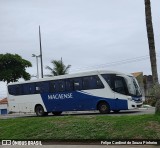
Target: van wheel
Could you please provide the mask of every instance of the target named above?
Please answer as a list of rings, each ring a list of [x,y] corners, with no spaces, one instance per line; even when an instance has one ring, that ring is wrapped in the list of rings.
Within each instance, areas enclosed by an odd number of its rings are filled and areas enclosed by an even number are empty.
[[[37,105],[39,106],[36,106],[35,111],[37,116],[43,116],[47,115],[46,111],[45,113],[43,107],[41,105]]]
[[[52,112],[52,114],[57,115],[55,116],[61,115],[62,111],[54,111],[56,112]]]
[[[108,103],[104,102],[100,102],[98,105],[98,109],[101,114],[106,114],[110,113],[110,105],[109,107]]]

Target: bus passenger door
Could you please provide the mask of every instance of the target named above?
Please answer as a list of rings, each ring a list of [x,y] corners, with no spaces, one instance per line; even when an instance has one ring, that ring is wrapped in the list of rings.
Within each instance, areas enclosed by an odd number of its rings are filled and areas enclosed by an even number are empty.
[[[114,92],[115,98],[115,110],[124,110],[128,108],[127,105],[128,107],[127,102],[127,94],[126,96],[127,92],[127,86],[125,81],[123,77],[117,76],[115,76],[114,81],[114,90],[115,94]]]

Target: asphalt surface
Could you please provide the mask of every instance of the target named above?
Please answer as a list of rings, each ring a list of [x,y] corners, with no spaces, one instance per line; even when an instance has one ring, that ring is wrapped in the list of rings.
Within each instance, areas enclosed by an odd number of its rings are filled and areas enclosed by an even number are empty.
[[[114,116],[129,115],[135,115],[150,114],[154,114],[155,110],[155,108],[154,107],[150,107],[148,108],[142,108],[131,110],[123,110],[118,113],[111,112],[110,114],[100,114],[99,111],[75,111],[67,112],[63,112],[61,116],[63,117],[64,116],[69,116],[67,115],[76,116],[91,116],[89,115],[95,116],[93,115],[102,116]],[[25,113],[27,114],[21,113],[12,113],[14,114],[0,115],[0,119],[16,118],[21,117],[33,117],[35,116],[36,118],[36,114],[34,113]],[[54,115],[50,114],[47,116],[53,116],[54,118]]]

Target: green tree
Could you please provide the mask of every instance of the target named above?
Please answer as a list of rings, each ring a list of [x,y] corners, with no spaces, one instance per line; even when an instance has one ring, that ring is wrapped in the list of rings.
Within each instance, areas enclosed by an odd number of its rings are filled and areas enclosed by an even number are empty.
[[[18,81],[19,78],[24,78],[25,80],[29,80],[31,78],[30,74],[26,72],[26,68],[29,67],[33,66],[32,65],[30,62],[24,59],[22,59],[22,57],[17,54],[11,54],[7,53],[5,54],[0,54],[0,81],[4,81],[5,83],[5,80],[8,84],[10,82],[14,82]]]
[[[63,62],[61,57],[61,60],[52,60],[51,63],[53,64],[53,68],[49,67],[51,66],[46,66],[46,70],[47,69],[51,71],[51,74],[46,76],[52,76],[63,75],[68,74],[69,69],[71,66],[72,65],[68,65],[66,66]]]
[[[153,83],[155,86],[159,84],[158,79],[157,69],[156,54],[155,48],[154,35],[152,21],[151,9],[151,5],[150,0],[144,0],[145,4],[145,8],[146,22],[147,34],[148,38],[149,50],[150,57],[151,67],[152,71]],[[157,101],[156,102],[156,109],[155,113],[158,114],[160,114],[160,97],[156,97]],[[157,89],[155,91],[155,96],[157,96],[157,93],[160,92],[160,86],[159,88],[158,86],[158,89],[159,91],[156,91]]]

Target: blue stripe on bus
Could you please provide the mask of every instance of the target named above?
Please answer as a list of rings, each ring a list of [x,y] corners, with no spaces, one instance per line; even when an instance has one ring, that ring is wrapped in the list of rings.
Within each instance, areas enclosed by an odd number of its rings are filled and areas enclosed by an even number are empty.
[[[97,103],[102,100],[106,101],[110,105],[110,109],[113,110],[126,110],[128,109],[127,100],[119,99],[105,98],[101,97],[93,96],[89,94],[78,91],[75,91],[71,92],[53,93],[45,93],[41,94],[42,99],[46,108],[47,112],[58,111],[71,111],[78,110],[76,111],[91,110],[97,110]]]

